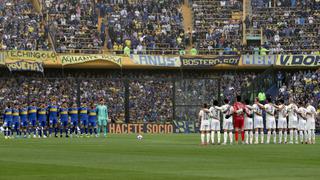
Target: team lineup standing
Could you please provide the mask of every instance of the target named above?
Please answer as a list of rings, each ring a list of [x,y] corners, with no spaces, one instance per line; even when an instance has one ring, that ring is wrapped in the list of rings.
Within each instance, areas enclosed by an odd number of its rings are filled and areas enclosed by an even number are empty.
[[[4,111],[3,116],[4,121],[3,128],[5,139],[8,139],[16,137],[25,137],[23,138],[32,137],[37,138],[58,137],[64,137],[70,137],[74,136],[79,137],[87,137],[94,136],[99,137],[102,130],[105,138],[107,135],[108,109],[104,99],[100,99],[98,105],[91,103],[89,107],[84,101],[79,108],[75,102],[69,108],[67,102],[63,102],[60,107],[54,98],[48,106],[44,103],[40,103],[37,107],[34,101],[29,104],[25,103],[20,105],[18,102],[8,104]]]
[[[300,101],[297,106],[292,99],[289,100],[289,104],[286,106],[283,100],[279,100],[276,104],[272,103],[272,99],[268,97],[265,104],[258,101],[256,97],[254,104],[250,106],[250,101],[246,100],[244,104],[241,101],[241,97],[237,95],[236,102],[232,105],[230,105],[228,99],[224,100],[224,105],[218,107],[218,101],[214,101],[213,106],[209,108],[207,104],[204,104],[199,113],[200,128],[201,136],[201,144],[206,145],[211,143],[215,145],[215,133],[217,136],[217,144],[220,144],[220,121],[222,124],[223,134],[223,145],[226,145],[229,137],[229,143],[233,145],[233,131],[234,129],[236,145],[239,141],[239,130],[241,133],[241,140],[242,144],[255,144],[264,143],[269,144],[272,138],[274,144],[278,143],[281,144],[298,144],[299,142],[303,144],[315,144],[315,121],[316,111],[311,102],[304,104]],[[267,131],[267,140],[264,142],[264,127]],[[265,127],[263,121],[263,115],[265,112]],[[277,139],[277,134],[276,130],[278,130],[278,142]],[[287,141],[288,137],[288,131],[289,133],[289,141]]]

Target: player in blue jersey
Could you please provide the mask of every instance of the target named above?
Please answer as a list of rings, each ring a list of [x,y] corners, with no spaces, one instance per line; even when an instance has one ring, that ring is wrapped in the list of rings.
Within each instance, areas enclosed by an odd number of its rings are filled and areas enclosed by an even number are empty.
[[[4,122],[4,126],[3,124],[5,131],[4,129],[4,133],[5,139],[10,139],[11,137],[12,121],[13,120],[12,113],[12,108],[11,103],[8,103],[8,104],[4,111],[3,116]]]
[[[63,131],[65,131],[66,137],[70,137],[68,135],[68,124],[69,120],[68,111],[69,110],[66,102],[62,102],[64,103],[62,104],[60,110],[59,108],[60,120],[60,124],[61,122],[60,129],[60,137],[62,137]]]
[[[78,134],[78,124],[79,116],[78,118],[79,114],[79,108],[78,108],[76,103],[73,103],[71,108],[69,108],[69,114],[71,121],[70,133],[70,137],[72,137],[72,135],[74,132],[77,136]]]
[[[57,137],[58,129],[58,112],[59,108],[55,99],[53,99],[51,105],[48,106],[49,120],[49,135],[51,138],[52,132],[53,128],[54,129],[55,137]]]
[[[94,104],[95,103],[91,103],[91,106],[89,110],[88,109],[89,113],[89,128],[90,134],[91,136],[93,132],[93,130],[96,136],[97,137],[98,137],[97,130],[97,110]]]
[[[20,134],[20,119],[19,108],[19,104],[16,102],[12,110],[13,123],[12,126],[12,136],[14,131],[16,132],[16,136],[17,138]]]
[[[38,108],[37,115],[39,123],[38,136],[40,139],[41,137],[46,138],[47,136],[47,109],[45,103],[41,103],[40,108]]]
[[[29,121],[30,125],[29,123],[29,128],[30,132],[33,132],[33,137],[36,138],[37,121],[37,109],[35,101],[34,101],[29,105],[28,110],[28,117]]]
[[[21,131],[23,131],[25,139],[27,137],[28,125],[29,124],[28,119],[28,109],[27,105],[28,107],[27,103],[25,103],[21,106],[23,107],[20,107],[20,115],[21,127]]]
[[[85,132],[86,136],[88,136],[88,108],[86,103],[84,101],[81,105],[81,107],[79,109],[80,118],[81,130],[81,135],[82,137]]]

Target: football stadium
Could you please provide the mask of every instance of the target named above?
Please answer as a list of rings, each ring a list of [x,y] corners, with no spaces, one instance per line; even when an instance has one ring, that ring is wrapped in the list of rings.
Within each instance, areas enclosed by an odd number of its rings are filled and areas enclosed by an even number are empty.
[[[89,179],[122,179],[127,180],[188,179],[281,180],[319,179],[320,175],[320,56],[320,0],[0,0],[0,180]]]

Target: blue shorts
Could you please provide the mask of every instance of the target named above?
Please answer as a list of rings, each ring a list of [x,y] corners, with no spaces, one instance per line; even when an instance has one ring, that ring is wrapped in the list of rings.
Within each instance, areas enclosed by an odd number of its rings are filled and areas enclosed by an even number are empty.
[[[68,126],[68,121],[67,120],[65,121],[61,121],[61,126],[66,127]]]
[[[97,123],[96,121],[89,121],[89,126],[94,127],[96,127]]]
[[[7,127],[12,127],[12,123],[13,125],[12,120],[5,120],[4,123],[4,125],[2,126]]]
[[[78,121],[71,121],[71,125],[74,126],[78,126]]]
[[[86,126],[88,125],[88,120],[81,120],[80,123],[81,121],[81,125]]]
[[[46,127],[47,123],[47,121],[46,120],[43,120],[39,121],[40,128],[41,127]]]
[[[58,123],[58,119],[56,118],[49,118],[49,125],[56,125]]]

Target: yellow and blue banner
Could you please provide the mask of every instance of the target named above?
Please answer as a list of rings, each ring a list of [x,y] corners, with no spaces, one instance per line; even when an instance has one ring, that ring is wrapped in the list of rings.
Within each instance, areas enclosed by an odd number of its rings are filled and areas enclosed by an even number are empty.
[[[281,66],[299,66],[312,67],[316,67],[320,66],[320,55],[279,55],[277,60],[276,65]]]
[[[277,55],[242,55],[242,64],[245,65],[262,66],[270,66],[275,64],[277,59]]]
[[[116,64],[120,66],[122,66],[122,62],[121,57],[112,55],[96,54],[89,54],[87,55],[60,55],[59,57],[61,61],[61,63],[64,67],[64,65],[77,64],[94,61],[100,60],[105,61],[111,62]]]
[[[20,60],[22,61],[9,62],[5,63],[6,67],[8,68],[10,72],[19,71],[29,71],[42,72],[42,73],[44,72],[43,63],[41,62],[28,61]]]
[[[153,55],[132,55],[131,54],[130,59],[133,63],[138,65],[153,66],[172,67],[179,67],[181,66],[180,57],[178,56],[171,56]]]

